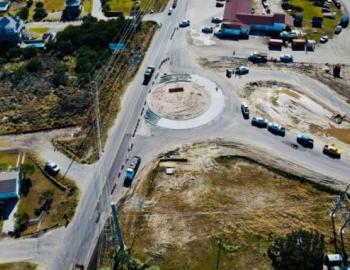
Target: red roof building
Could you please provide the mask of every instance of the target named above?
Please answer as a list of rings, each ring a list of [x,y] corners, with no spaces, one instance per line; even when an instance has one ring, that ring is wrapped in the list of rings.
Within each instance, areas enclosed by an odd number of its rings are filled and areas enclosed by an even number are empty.
[[[223,23],[222,28],[231,28],[235,29],[246,28],[252,25],[273,25],[277,23],[287,25],[291,25],[293,19],[288,15],[281,13],[270,14],[266,15],[262,14],[252,14],[251,0],[226,0],[226,3],[224,12]]]

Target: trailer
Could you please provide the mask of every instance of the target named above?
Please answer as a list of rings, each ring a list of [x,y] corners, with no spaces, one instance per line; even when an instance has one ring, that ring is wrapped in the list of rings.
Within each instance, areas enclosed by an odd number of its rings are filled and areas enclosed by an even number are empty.
[[[281,48],[283,44],[283,40],[281,39],[270,39],[268,45],[270,49],[281,49]]]
[[[292,42],[292,49],[295,50],[303,50],[305,49],[306,41],[305,39],[294,39]]]

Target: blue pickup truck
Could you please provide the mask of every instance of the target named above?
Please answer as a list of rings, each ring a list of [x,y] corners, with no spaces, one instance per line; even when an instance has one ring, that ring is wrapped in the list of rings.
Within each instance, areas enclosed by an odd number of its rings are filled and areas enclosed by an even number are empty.
[[[137,156],[134,156],[131,160],[126,170],[126,176],[124,180],[124,186],[126,187],[130,187],[131,184],[136,175],[138,169],[141,162],[141,158]]]

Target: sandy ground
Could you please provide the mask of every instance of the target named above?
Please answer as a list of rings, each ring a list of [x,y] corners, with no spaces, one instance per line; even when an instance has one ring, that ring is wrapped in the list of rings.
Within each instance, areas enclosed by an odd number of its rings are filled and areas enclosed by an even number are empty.
[[[290,85],[273,81],[261,81],[259,82],[250,83],[243,88],[238,89],[238,93],[250,106],[253,115],[260,115],[265,117],[271,121],[276,122],[295,132],[301,132],[311,134],[315,136],[320,140],[327,144],[330,140],[330,130],[336,129],[341,130],[345,133],[350,133],[350,123],[348,117],[340,124],[335,123],[331,118],[338,113],[337,108],[328,106],[321,100],[315,99],[307,95],[307,92],[303,92]],[[342,141],[343,138],[337,138],[337,136],[333,136],[337,145],[341,145],[341,147],[349,150],[350,146],[345,143],[350,143],[347,139]]]
[[[224,250],[221,269],[258,269],[272,269],[266,254],[267,247],[275,237],[298,228],[317,229],[329,237],[330,233],[329,209],[335,196],[322,192],[307,184],[296,181],[296,177],[276,171],[277,162],[273,162],[275,170],[269,166],[273,163],[264,157],[264,162],[254,153],[237,145],[213,144],[199,144],[191,147],[185,146],[170,153],[166,158],[186,158],[188,162],[161,162],[155,177],[143,177],[143,181],[139,181],[135,190],[131,192],[121,207],[122,227],[125,228],[126,244],[132,248],[133,255],[151,264],[159,265],[163,269],[214,269],[218,248],[218,239],[223,238]],[[165,175],[164,167],[175,167],[175,175]],[[219,159],[213,158],[222,155],[236,155],[233,159]],[[258,157],[258,163],[249,158]]]
[[[170,119],[188,119],[193,118],[199,115],[208,109],[210,100],[209,96],[204,89],[204,87],[192,82],[178,82],[174,83],[170,83],[162,84],[158,87],[152,90],[152,92],[148,100],[149,105],[153,111],[162,117]],[[179,89],[179,90],[171,93],[172,89]]]

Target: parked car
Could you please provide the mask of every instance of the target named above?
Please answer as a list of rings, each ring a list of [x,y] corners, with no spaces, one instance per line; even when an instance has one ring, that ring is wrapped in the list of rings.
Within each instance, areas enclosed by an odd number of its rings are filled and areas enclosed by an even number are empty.
[[[52,41],[54,37],[53,33],[49,32],[47,32],[43,34],[42,39],[46,41]]]
[[[222,18],[218,17],[213,17],[211,20],[211,22],[217,24],[222,22]]]
[[[323,153],[328,156],[334,158],[340,159],[341,155],[341,153],[340,149],[333,144],[331,145],[325,145],[323,149]]]
[[[329,39],[330,38],[326,35],[322,36],[320,39],[320,43],[327,43]]]
[[[241,111],[244,118],[245,119],[249,119],[249,110],[248,106],[244,101],[241,105]]]
[[[285,40],[290,40],[298,38],[298,36],[297,32],[293,32],[283,31],[280,34],[280,38],[284,39]]]
[[[267,61],[267,54],[265,53],[258,52],[254,52],[249,55],[248,60],[254,63],[266,63]]]
[[[323,12],[323,17],[331,19],[335,19],[336,15],[336,13],[334,12],[325,12],[324,14]]]
[[[190,20],[183,20],[179,25],[179,26],[184,28],[185,27],[186,27],[190,26]]]
[[[282,54],[280,57],[280,61],[284,63],[292,63],[293,61],[293,55],[289,54]]]
[[[276,135],[278,135],[284,137],[285,135],[285,128],[279,125],[280,124],[273,123],[269,123],[267,129],[272,133]]]
[[[203,27],[202,30],[203,33],[208,34],[213,33],[213,27]]]
[[[342,27],[339,25],[337,25],[335,29],[335,34],[339,34],[342,30]]]
[[[226,76],[227,78],[231,78],[232,74],[232,70],[227,69],[226,72]]]
[[[236,68],[235,74],[240,75],[244,75],[249,73],[249,68],[244,66],[239,66],[241,67]]]
[[[303,146],[307,148],[311,148],[312,149],[314,144],[314,140],[310,137],[304,134],[298,134],[297,137],[297,143],[298,143]]]
[[[329,7],[325,6],[322,8],[322,12],[325,13],[330,13],[331,11]]]
[[[267,127],[269,122],[268,121],[268,120],[262,117],[253,117],[251,122],[252,126],[255,126],[261,128],[265,128]]]
[[[216,2],[216,7],[220,7],[218,8],[223,7],[224,7],[224,3],[222,2]]]
[[[49,174],[54,176],[58,174],[60,170],[60,168],[57,164],[50,160],[49,160],[45,162],[45,165],[44,170]]]

